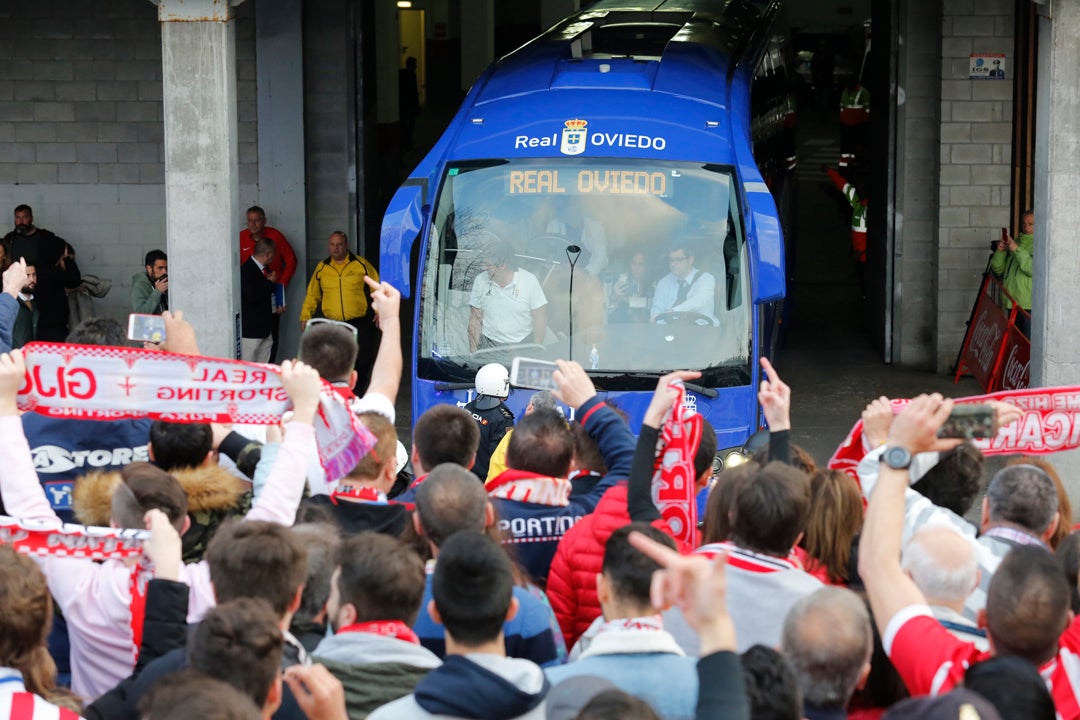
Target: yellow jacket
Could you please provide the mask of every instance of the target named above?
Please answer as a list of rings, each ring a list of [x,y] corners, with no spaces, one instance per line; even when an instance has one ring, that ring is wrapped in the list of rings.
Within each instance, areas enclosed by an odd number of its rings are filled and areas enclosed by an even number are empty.
[[[379,276],[373,265],[365,259],[350,253],[344,265],[339,267],[328,257],[318,264],[309,282],[305,299],[301,311],[301,322],[306,322],[318,313],[331,320],[346,321],[366,316],[369,312],[370,294],[363,277],[369,276],[378,282]]]

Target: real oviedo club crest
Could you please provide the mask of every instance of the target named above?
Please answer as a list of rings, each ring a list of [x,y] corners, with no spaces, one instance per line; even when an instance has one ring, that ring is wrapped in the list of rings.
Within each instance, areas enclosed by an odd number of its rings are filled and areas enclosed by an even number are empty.
[[[587,121],[579,119],[565,120],[565,126],[562,132],[560,148],[560,152],[565,155],[577,155],[581,154],[585,151],[587,144]]]

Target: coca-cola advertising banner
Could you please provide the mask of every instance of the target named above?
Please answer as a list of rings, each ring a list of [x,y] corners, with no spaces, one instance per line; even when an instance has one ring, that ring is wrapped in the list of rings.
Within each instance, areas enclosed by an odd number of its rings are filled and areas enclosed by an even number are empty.
[[[26,363],[26,379],[17,396],[19,409],[56,417],[95,420],[146,418],[185,423],[236,423],[265,425],[279,423],[291,405],[276,366],[131,348],[43,343],[31,343],[22,348]],[[374,438],[325,381],[315,431],[321,461],[329,481],[337,480],[349,472],[374,444]]]
[[[1025,412],[1020,419],[1002,427],[994,438],[972,441],[985,455],[1046,454],[1080,447],[1080,386],[1047,388],[1032,388],[1002,391],[990,394],[956,399],[957,404],[979,404],[994,399],[1014,405]],[[856,467],[867,451],[862,438],[862,421],[859,420],[829,461],[829,468],[844,471],[857,480]],[[892,400],[894,413],[898,413],[910,400]]]
[[[1011,390],[1027,388],[1030,384],[1030,340],[1013,324],[1010,328],[1004,344],[1005,350],[1000,372],[992,389],[997,390]]]
[[[1016,327],[1015,318],[1019,310],[1014,303],[1012,309],[1007,312],[998,303],[994,297],[1010,297],[997,279],[987,274],[981,285],[973,319],[965,338],[955,377],[957,381],[966,371],[971,373],[985,391],[991,392],[1004,389],[1016,389],[1028,387],[1030,383],[1030,340]]]

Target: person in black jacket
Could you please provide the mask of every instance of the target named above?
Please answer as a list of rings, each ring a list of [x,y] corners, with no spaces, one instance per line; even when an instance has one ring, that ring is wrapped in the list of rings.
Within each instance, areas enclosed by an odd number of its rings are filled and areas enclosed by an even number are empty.
[[[280,313],[280,309],[274,306],[274,294],[277,272],[268,266],[275,253],[274,242],[264,237],[256,243],[253,255],[241,267],[241,325],[242,331],[241,360],[264,363],[269,362],[272,344],[272,334],[274,315]]]
[[[68,332],[68,307],[66,289],[75,288],[81,284],[81,275],[69,245],[62,239],[47,230],[34,225],[32,208],[24,204],[16,207],[14,213],[15,228],[2,239],[7,256],[15,260],[23,258],[37,269],[37,287],[35,292],[39,315],[35,340],[64,342]]]

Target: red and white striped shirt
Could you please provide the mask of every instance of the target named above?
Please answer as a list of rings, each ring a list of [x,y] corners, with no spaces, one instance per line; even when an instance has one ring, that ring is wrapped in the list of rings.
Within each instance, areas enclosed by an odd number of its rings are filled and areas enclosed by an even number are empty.
[[[18,670],[0,667],[0,717],[9,720],[78,720],[79,715],[73,711],[51,704],[41,697],[26,691],[22,675]]]
[[[913,696],[944,694],[961,682],[968,667],[991,657],[990,653],[978,649],[973,643],[959,640],[934,619],[928,606],[917,605],[906,608],[895,615],[890,622],[883,637],[883,647]],[[1063,720],[1080,720],[1080,621],[1074,621],[1061,636],[1057,655],[1039,668],[1055,703],[1058,716]]]

